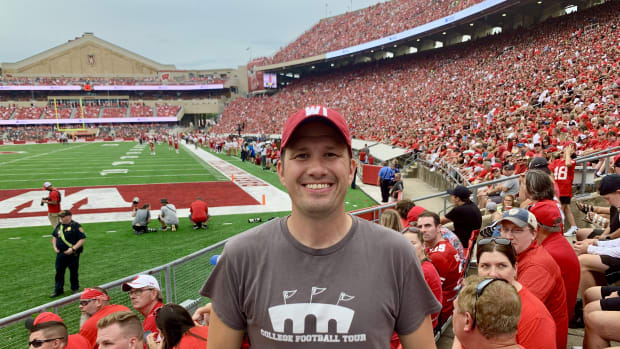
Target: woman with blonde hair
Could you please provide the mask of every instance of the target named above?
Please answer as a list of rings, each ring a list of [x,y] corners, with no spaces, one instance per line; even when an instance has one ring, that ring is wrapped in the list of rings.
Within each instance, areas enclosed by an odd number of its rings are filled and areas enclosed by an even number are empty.
[[[386,209],[381,213],[380,224],[395,231],[399,232],[403,230],[403,226],[401,220],[399,212],[393,209]]]

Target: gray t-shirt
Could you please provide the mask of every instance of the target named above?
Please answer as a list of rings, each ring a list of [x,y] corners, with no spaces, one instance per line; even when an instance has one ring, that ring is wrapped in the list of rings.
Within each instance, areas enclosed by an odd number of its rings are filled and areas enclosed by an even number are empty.
[[[218,317],[229,327],[237,330],[246,329],[253,349],[268,348],[315,348],[319,347],[388,348],[393,333],[410,334],[419,327],[426,316],[440,311],[441,307],[426,284],[420,265],[412,245],[398,233],[354,216],[351,229],[341,241],[326,249],[311,249],[294,239],[287,228],[286,217],[273,220],[233,238],[228,242],[214,270],[200,292],[203,296],[210,297]]]
[[[161,216],[164,222],[169,225],[178,225],[179,221],[176,213],[176,209],[174,205],[170,204],[166,204],[166,205],[161,207]]]
[[[499,185],[509,188],[507,191],[502,191],[501,190],[500,195],[502,198],[509,194],[513,196],[513,197],[519,193],[519,182],[517,178],[513,178],[513,179],[508,180],[501,183]],[[503,175],[499,178],[505,178],[507,177]]]
[[[149,217],[150,219],[150,214],[149,210],[145,209],[138,209],[135,214],[135,216],[132,223],[133,225],[142,226],[147,226],[148,222]]]

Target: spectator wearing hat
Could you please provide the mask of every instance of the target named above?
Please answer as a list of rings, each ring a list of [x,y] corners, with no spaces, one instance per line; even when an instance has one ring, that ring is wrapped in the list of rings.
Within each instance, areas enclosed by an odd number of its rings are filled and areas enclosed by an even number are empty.
[[[536,239],[538,224],[534,214],[522,208],[514,208],[504,213],[499,221],[501,237],[510,240],[517,254],[517,280],[543,302],[555,320],[556,326],[556,340],[557,348],[566,348],[568,323],[566,292],[560,268],[549,253],[537,243]]]
[[[80,224],[72,220],[72,213],[65,209],[58,214],[61,220],[52,233],[52,245],[56,255],[55,267],[56,271],[54,292],[50,296],[52,299],[64,293],[65,272],[68,267],[70,274],[71,291],[76,294],[79,289],[79,278],[78,274],[79,264],[79,258],[82,251],[86,236],[83,229]]]
[[[153,333],[155,338],[159,339],[159,331],[156,325],[155,318],[155,314],[159,308],[161,308],[163,304],[163,299],[159,284],[156,278],[150,275],[139,275],[129,282],[123,283],[122,287],[122,291],[129,292],[132,307],[144,317],[143,328],[146,335]]]
[[[325,346],[322,336],[316,336],[315,326],[303,326],[303,318],[311,313],[315,319],[333,319],[341,329],[341,339],[350,334],[362,334],[363,341],[342,345],[363,348],[378,348],[388,344],[394,331],[398,333],[403,348],[435,348],[430,314],[438,312],[442,307],[427,287],[414,250],[404,237],[386,228],[347,214],[345,210],[344,199],[356,166],[351,150],[351,134],[343,116],[331,109],[320,106],[310,106],[295,113],[285,123],[282,134],[282,159],[277,166],[278,175],[291,198],[292,210],[290,216],[272,220],[229,240],[219,260],[200,293],[212,299],[213,309],[209,318],[208,348],[239,349],[246,329],[253,348],[288,348]],[[384,253],[391,254],[389,259],[373,259],[371,276],[361,265]],[[292,338],[304,338],[305,343],[279,341],[281,335]],[[333,310],[336,305],[343,311],[335,319]],[[294,315],[294,329],[284,321]],[[265,331],[274,327],[276,332]],[[325,303],[317,307],[314,303]]]
[[[543,200],[534,203],[528,210],[536,217],[538,225],[537,232],[537,241],[552,257],[558,266],[562,266],[560,269],[566,292],[567,310],[568,318],[572,320],[575,311],[581,271],[579,261],[573,248],[566,238],[562,237],[562,218],[559,210],[553,200]],[[547,176],[543,173],[542,176]]]
[[[43,312],[33,319],[26,320],[26,327],[30,332],[29,344],[34,347],[51,348],[79,349],[90,348],[90,343],[81,334],[75,334],[69,335],[65,324],[60,316],[51,312]],[[48,345],[44,347],[40,344]]]
[[[46,204],[48,205],[48,218],[53,228],[57,228],[56,227],[60,221],[59,214],[61,210],[61,206],[60,204],[61,200],[61,196],[59,191],[49,182],[45,182],[43,186],[45,190],[49,191],[49,195],[41,200],[41,205]]]
[[[441,219],[441,225],[446,224],[450,222],[454,222],[454,232],[459,238],[464,248],[468,248],[469,241],[472,231],[480,228],[482,224],[482,216],[480,210],[470,199],[471,191],[463,185],[457,185],[456,187],[447,191],[455,207],[443,217]]]
[[[100,319],[97,323],[98,332],[96,343],[102,348],[127,349],[141,349],[146,348],[144,333],[140,325],[140,320],[136,313],[129,311],[123,311],[110,314]]]
[[[160,214],[158,218],[162,225],[161,230],[165,231],[168,229],[167,225],[170,225],[170,229],[173,231],[177,230],[179,222],[176,211],[176,207],[172,204],[171,205],[165,197],[160,200],[161,205]]]
[[[97,332],[98,334],[97,324],[100,319],[110,314],[125,311],[130,311],[130,309],[123,305],[110,304],[109,302],[110,298],[105,290],[99,287],[95,287],[93,288],[85,288],[81,295],[79,305],[83,321],[79,332],[90,344],[89,348],[97,348]]]

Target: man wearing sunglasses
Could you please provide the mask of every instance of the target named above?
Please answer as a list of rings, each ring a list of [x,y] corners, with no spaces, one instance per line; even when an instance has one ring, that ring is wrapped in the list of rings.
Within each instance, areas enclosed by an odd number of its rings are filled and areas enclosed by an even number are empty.
[[[90,347],[97,348],[96,344],[97,336],[97,322],[102,318],[113,313],[123,311],[129,311],[130,309],[122,305],[116,305],[108,303],[110,299],[105,290],[96,286],[95,288],[85,288],[81,296],[79,306],[83,318],[86,318],[83,323],[79,332],[79,334],[88,340],[90,344]]]
[[[481,348],[492,348],[515,349],[523,348],[516,341],[516,334],[521,312],[521,303],[519,295],[514,287],[503,279],[487,279],[474,275],[466,279],[463,287],[454,303],[453,327],[455,336],[464,348],[470,349]]]
[[[36,318],[27,320],[25,324],[30,332],[30,338],[29,343],[30,347],[39,348],[39,347],[48,348],[55,348],[76,349],[89,348],[90,344],[84,337],[79,334],[74,334],[66,336],[67,330],[66,326],[60,316],[51,312],[44,312],[39,314]],[[56,342],[56,337],[62,337],[62,339]],[[62,346],[56,346],[57,343]],[[68,340],[61,340],[65,338]]]
[[[55,322],[47,322],[36,325],[31,329],[28,343],[30,348],[52,349],[67,348],[68,338],[68,332],[66,326],[61,322],[53,321]]]

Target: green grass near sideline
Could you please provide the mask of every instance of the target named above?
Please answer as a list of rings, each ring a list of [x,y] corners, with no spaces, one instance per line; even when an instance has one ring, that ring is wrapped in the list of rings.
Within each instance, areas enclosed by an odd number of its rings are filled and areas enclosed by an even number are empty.
[[[187,218],[180,218],[180,227],[176,232],[160,231],[137,236],[133,234],[130,222],[96,223],[83,225],[87,238],[84,251],[80,258],[80,284],[81,288],[104,284],[170,262],[256,226],[256,223],[248,223],[248,218],[261,217],[263,222],[272,217],[285,216],[287,212],[278,213],[248,214],[211,217],[208,230],[193,230]],[[1,302],[0,318],[49,302],[54,285],[54,271],[55,253],[51,247],[50,227],[24,227],[20,228],[0,229],[0,251],[3,267],[3,281],[0,285]],[[70,295],[67,270],[65,289],[65,294]],[[151,222],[151,227],[158,228],[158,222]],[[205,281],[203,276],[198,284]]]
[[[228,179],[210,166],[196,158],[181,147],[179,154],[168,150],[168,144],[156,145],[156,155],[151,155],[147,144],[141,149],[136,149],[137,142],[46,144],[1,146],[0,150],[7,152],[15,151],[21,153],[0,155],[0,189],[40,188],[45,180],[62,187],[134,184],[211,181],[224,181]],[[127,173],[109,173],[102,176],[102,171],[126,169]],[[138,158],[122,158],[135,156]],[[134,162],[132,164],[121,162]]]

